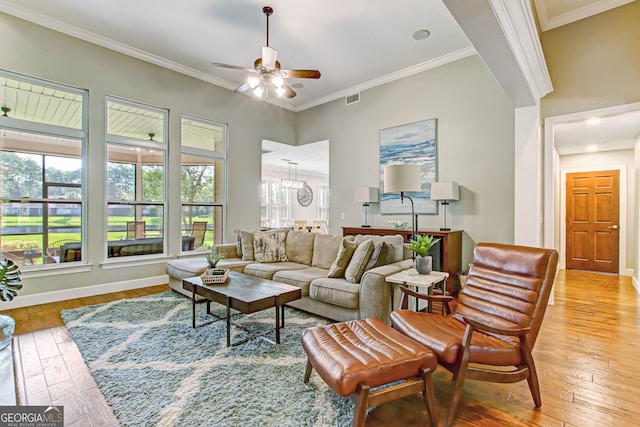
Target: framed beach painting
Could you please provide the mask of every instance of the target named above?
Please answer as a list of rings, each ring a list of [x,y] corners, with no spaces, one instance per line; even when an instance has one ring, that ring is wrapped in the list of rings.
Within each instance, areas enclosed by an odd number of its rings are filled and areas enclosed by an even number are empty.
[[[381,214],[411,214],[411,202],[407,200],[402,204],[398,193],[384,193],[384,170],[385,166],[397,164],[419,164],[421,168],[421,191],[417,193],[406,193],[414,200],[415,214],[438,214],[438,202],[430,200],[431,183],[437,181],[437,118],[417,122],[380,130],[379,140],[380,160],[379,164],[380,192],[380,208]]]

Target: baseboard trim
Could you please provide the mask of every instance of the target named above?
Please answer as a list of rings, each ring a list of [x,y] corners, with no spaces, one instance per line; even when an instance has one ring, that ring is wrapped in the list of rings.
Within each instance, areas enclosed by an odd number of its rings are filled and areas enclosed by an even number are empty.
[[[169,275],[161,275],[152,277],[89,286],[41,293],[21,296],[20,295],[10,302],[0,302],[0,311],[66,300],[105,294],[115,292],[165,284],[169,282]]]

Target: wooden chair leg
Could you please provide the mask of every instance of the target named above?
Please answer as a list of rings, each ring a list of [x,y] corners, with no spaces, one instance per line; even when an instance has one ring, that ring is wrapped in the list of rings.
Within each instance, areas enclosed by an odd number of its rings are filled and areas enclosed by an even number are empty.
[[[304,378],[304,383],[308,383],[309,380],[313,369],[313,367],[310,361],[308,359],[307,362]]]
[[[358,392],[351,395],[351,399],[355,402],[354,413],[352,423],[352,427],[364,427],[365,420],[368,407],[368,401],[370,389],[369,386],[363,383],[358,386]]]
[[[463,347],[463,352],[460,363],[457,369],[454,370],[454,385],[451,402],[448,415],[445,421],[445,426],[452,425],[459,402],[460,402],[463,385],[467,375],[467,370],[469,362],[469,351],[473,329],[468,323],[467,325],[462,343]]]
[[[535,404],[536,408],[541,408],[541,395],[540,391],[538,378],[536,369],[532,354],[524,336],[521,340],[521,354],[527,366],[529,374],[527,381]]]
[[[428,411],[429,415],[430,422],[432,427],[437,427],[437,419],[435,413],[434,392],[432,379],[431,374],[434,370],[427,368],[422,367],[421,370],[421,377],[424,383],[423,398],[426,407]]]

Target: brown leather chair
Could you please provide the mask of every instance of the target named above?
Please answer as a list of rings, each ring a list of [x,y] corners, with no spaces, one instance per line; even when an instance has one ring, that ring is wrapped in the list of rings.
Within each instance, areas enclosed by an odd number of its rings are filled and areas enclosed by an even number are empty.
[[[531,352],[536,340],[547,305],[556,272],[558,255],[555,250],[500,244],[481,243],[476,246],[469,275],[453,312],[445,305],[445,314],[428,313],[398,310],[391,313],[393,328],[436,352],[439,364],[453,373],[452,398],[445,426],[453,422],[465,378],[504,383],[518,382],[527,379],[536,408],[541,406],[541,396],[535,367]],[[404,288],[402,292],[425,299],[444,301],[452,297],[421,295]]]

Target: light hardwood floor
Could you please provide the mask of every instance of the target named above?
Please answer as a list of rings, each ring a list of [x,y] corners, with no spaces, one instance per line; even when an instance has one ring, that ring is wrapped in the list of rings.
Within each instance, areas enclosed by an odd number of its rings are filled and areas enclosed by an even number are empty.
[[[490,384],[471,380],[466,382],[455,426],[640,426],[640,327],[638,297],[628,277],[561,270],[555,284],[555,305],[549,306],[534,352],[542,393],[543,408],[535,410],[526,382],[515,384]],[[75,345],[71,340],[59,316],[59,310],[166,291],[168,285],[12,310],[8,313],[16,319],[17,331],[14,339],[18,397],[20,404],[43,405],[52,403],[65,406],[66,426],[115,426],[119,425],[87,369]],[[415,395],[382,405],[371,412],[367,419],[366,426],[427,426],[427,418],[421,399]],[[433,376],[440,420],[449,397],[450,373],[439,367]]]

